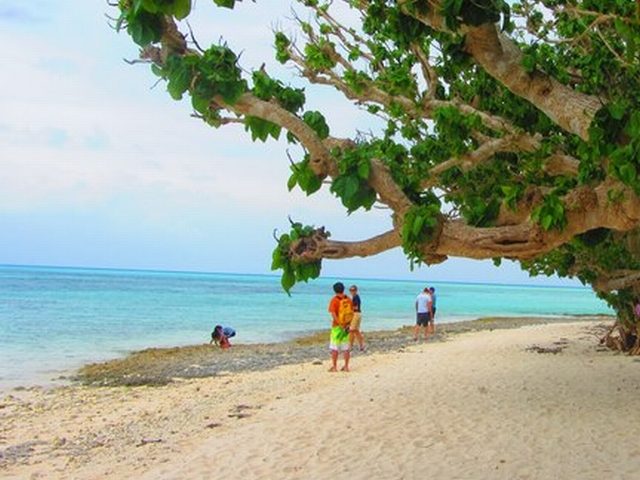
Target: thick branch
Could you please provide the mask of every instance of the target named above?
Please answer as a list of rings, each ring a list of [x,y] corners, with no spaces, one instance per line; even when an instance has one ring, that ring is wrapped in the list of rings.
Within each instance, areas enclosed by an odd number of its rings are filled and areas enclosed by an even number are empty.
[[[592,283],[593,288],[598,291],[605,292],[610,292],[610,291],[623,289],[632,286],[637,285],[640,281],[640,272],[626,270],[628,271],[616,272],[611,272],[609,277],[600,276],[594,281]]]
[[[421,186],[425,189],[437,186],[438,182],[437,177],[451,168],[458,167],[463,171],[467,171],[475,167],[492,159],[494,155],[500,152],[531,152],[536,150],[540,145],[540,137],[526,134],[517,134],[498,138],[491,138],[476,149],[461,156],[451,158],[435,166],[429,170],[429,178],[424,181]]]
[[[369,185],[378,193],[381,201],[391,207],[394,212],[399,219],[403,217],[412,204],[410,200],[394,180],[388,167],[381,161],[377,159],[371,159],[371,169],[368,181]]]
[[[292,244],[290,250],[290,257],[294,262],[307,263],[323,259],[340,259],[356,257],[365,257],[375,255],[397,247],[401,245],[400,235],[394,229],[366,240],[350,242],[329,240],[327,234],[323,228],[316,230],[312,236],[301,239]]]
[[[618,183],[604,182],[596,188],[582,187],[567,194],[563,199],[565,205],[567,223],[564,229],[544,231],[539,225],[528,220],[516,225],[481,228],[472,227],[459,220],[445,222],[435,253],[439,254],[479,259],[502,257],[517,259],[529,259],[548,252],[558,247],[577,235],[596,228],[607,228],[618,231],[627,231],[637,227],[640,222],[640,200],[632,191]],[[607,194],[613,187],[625,191],[625,199],[618,203],[610,202]]]
[[[311,160],[310,165],[315,174],[323,178],[328,175],[335,177],[338,173],[337,166],[329,151],[315,131],[301,119],[274,102],[270,102],[260,99],[249,93],[245,93],[233,104],[226,103],[220,95],[211,99],[212,104],[240,115],[253,116],[272,122],[284,128],[296,136],[303,146],[308,150]],[[197,51],[187,49],[185,37],[178,29],[172,17],[165,17],[161,42],[161,48],[150,46],[144,49],[141,54],[142,58],[151,60],[159,65],[163,65],[169,55],[183,55],[187,54],[200,55]]]
[[[579,161],[575,158],[571,156],[562,154],[553,154],[544,161],[543,166],[544,172],[551,176],[571,175],[577,175],[579,170]]]
[[[584,140],[588,140],[588,131],[595,114],[602,104],[599,98],[578,92],[560,83],[554,78],[540,71],[529,73],[522,66],[522,53],[518,46],[493,24],[489,23],[475,27],[467,25],[461,26],[461,32],[466,34],[465,47],[468,53],[492,76],[513,93],[527,100],[547,115],[555,123],[564,129],[579,136]],[[438,13],[441,8],[440,2],[433,1],[429,7],[427,14],[405,11],[420,21],[440,31],[446,31],[443,18]]]
[[[394,212],[398,219],[402,218],[411,205],[411,201],[397,184],[394,179],[389,168],[380,159],[372,158],[370,161],[371,168],[368,180],[370,187],[374,189],[378,195],[380,201],[390,207]],[[355,148],[356,144],[353,140],[330,137],[323,141],[327,149],[330,150],[336,147],[345,150]]]
[[[429,119],[433,117],[433,113],[437,108],[448,107],[453,107],[466,115],[478,115],[485,126],[498,132],[514,133],[516,128],[504,118],[479,110],[468,104],[457,100],[438,100],[429,95],[424,98],[422,104],[416,103],[415,99],[402,95],[392,95],[378,87],[373,80],[369,81],[362,85],[360,90],[356,92],[343,80],[341,76],[332,70],[326,69],[322,71],[311,70],[307,67],[305,58],[293,48],[289,50],[291,60],[297,65],[301,74],[312,83],[332,86],[345,95],[345,97],[360,104],[373,103],[389,108],[395,105],[400,105],[405,113],[410,117],[417,119]],[[335,51],[332,55],[335,61],[350,71],[356,69]]]
[[[311,128],[301,119],[275,103],[262,100],[249,93],[244,93],[237,102],[232,105],[224,102],[220,96],[214,100],[226,109],[239,114],[258,117],[272,122],[284,128],[296,136],[301,143],[309,152],[311,159],[310,165],[316,175],[323,177],[327,175],[334,177],[338,174],[337,166],[329,151],[313,129]]]

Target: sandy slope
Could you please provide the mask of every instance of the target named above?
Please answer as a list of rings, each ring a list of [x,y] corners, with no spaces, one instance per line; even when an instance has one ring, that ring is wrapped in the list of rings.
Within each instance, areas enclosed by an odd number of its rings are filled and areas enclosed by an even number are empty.
[[[421,478],[456,479],[563,479],[640,478],[640,446],[636,437],[640,427],[640,364],[633,358],[597,349],[592,322],[525,327],[517,330],[496,330],[459,335],[446,342],[419,345],[403,351],[355,358],[352,373],[327,374],[326,365],[292,365],[274,370],[183,382],[158,388],[69,388],[50,392],[34,391],[20,392],[0,403],[0,477],[5,478],[223,478],[404,479]],[[559,354],[528,352],[531,345],[564,349]]]

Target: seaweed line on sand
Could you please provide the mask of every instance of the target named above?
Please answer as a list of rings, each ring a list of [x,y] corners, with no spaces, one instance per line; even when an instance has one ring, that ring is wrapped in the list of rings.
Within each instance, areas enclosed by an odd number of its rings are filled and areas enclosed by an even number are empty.
[[[179,379],[198,378],[226,375],[237,372],[266,370],[287,364],[313,362],[327,358],[327,331],[320,331],[288,342],[265,344],[237,344],[227,351],[206,344],[171,348],[151,348],[134,352],[122,358],[87,365],[78,370],[71,380],[87,385],[100,386],[110,386],[163,385]],[[490,317],[469,321],[437,324],[437,333],[430,341],[445,341],[448,335],[483,330],[517,328],[527,325],[531,325],[577,321],[612,321],[610,316],[581,316],[574,317]],[[389,331],[365,332],[367,343],[367,352],[356,352],[357,355],[401,350],[414,343],[412,325]]]

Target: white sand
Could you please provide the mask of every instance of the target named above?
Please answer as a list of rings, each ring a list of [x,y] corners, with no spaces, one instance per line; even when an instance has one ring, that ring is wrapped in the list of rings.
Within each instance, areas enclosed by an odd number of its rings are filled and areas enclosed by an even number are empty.
[[[17,393],[0,403],[0,478],[21,478],[266,479],[296,478],[305,479],[635,479],[640,478],[640,415],[640,364],[637,359],[598,349],[592,323],[572,323],[462,334],[447,342],[418,345],[403,352],[354,358],[352,373],[327,374],[328,361],[321,366],[311,364],[288,366],[271,371],[184,382],[160,388],[61,389],[52,392],[30,391]],[[562,338],[569,342],[560,354],[541,354],[525,350],[529,345],[551,346]],[[31,446],[31,452],[16,459],[20,444]]]

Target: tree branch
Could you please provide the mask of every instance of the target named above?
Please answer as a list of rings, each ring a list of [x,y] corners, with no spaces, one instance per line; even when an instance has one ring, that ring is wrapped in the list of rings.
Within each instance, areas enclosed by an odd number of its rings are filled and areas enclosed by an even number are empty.
[[[216,97],[214,101],[230,111],[240,114],[258,117],[272,122],[284,128],[293,134],[309,152],[311,159],[310,165],[316,175],[324,177],[328,175],[333,177],[338,175],[338,169],[334,159],[316,132],[301,119],[274,102],[262,100],[249,93],[244,93],[233,105],[225,103],[221,97]]]
[[[453,157],[433,167],[429,171],[429,178],[422,182],[421,187],[425,189],[434,187],[438,185],[437,176],[454,167],[458,167],[463,171],[467,171],[475,167],[492,159],[496,153],[503,152],[531,152],[536,150],[540,145],[540,140],[539,136],[532,136],[528,134],[516,134],[498,138],[491,138],[480,146],[479,148],[459,157]]]
[[[552,250],[567,242],[576,235],[598,228],[607,228],[618,231],[627,231],[637,227],[640,222],[640,200],[629,188],[618,182],[606,181],[595,188],[579,187],[562,198],[565,206],[567,223],[563,230],[543,230],[539,225],[528,220],[516,225],[481,228],[472,227],[459,220],[445,222],[438,244],[433,251],[438,254],[480,259],[503,257],[514,259],[529,259]],[[624,191],[624,200],[615,203],[608,201],[608,192],[615,188]]]
[[[588,141],[588,131],[595,114],[602,107],[602,101],[597,97],[578,92],[560,83],[554,78],[540,71],[528,73],[522,65],[522,53],[518,46],[493,24],[489,23],[478,26],[462,25],[460,31],[466,35],[465,42],[466,51],[492,76],[513,93],[527,100],[547,115],[555,123],[567,131],[575,134]],[[432,0],[427,13],[405,9],[405,13],[433,28],[442,31],[448,31],[440,14],[441,6],[439,0]]]
[[[350,242],[329,240],[324,228],[320,228],[310,237],[306,237],[293,242],[289,250],[292,261],[300,263],[308,263],[324,259],[340,259],[356,257],[365,257],[375,255],[397,247],[401,245],[401,241],[400,236],[396,230],[391,230],[379,235],[366,240]]]

